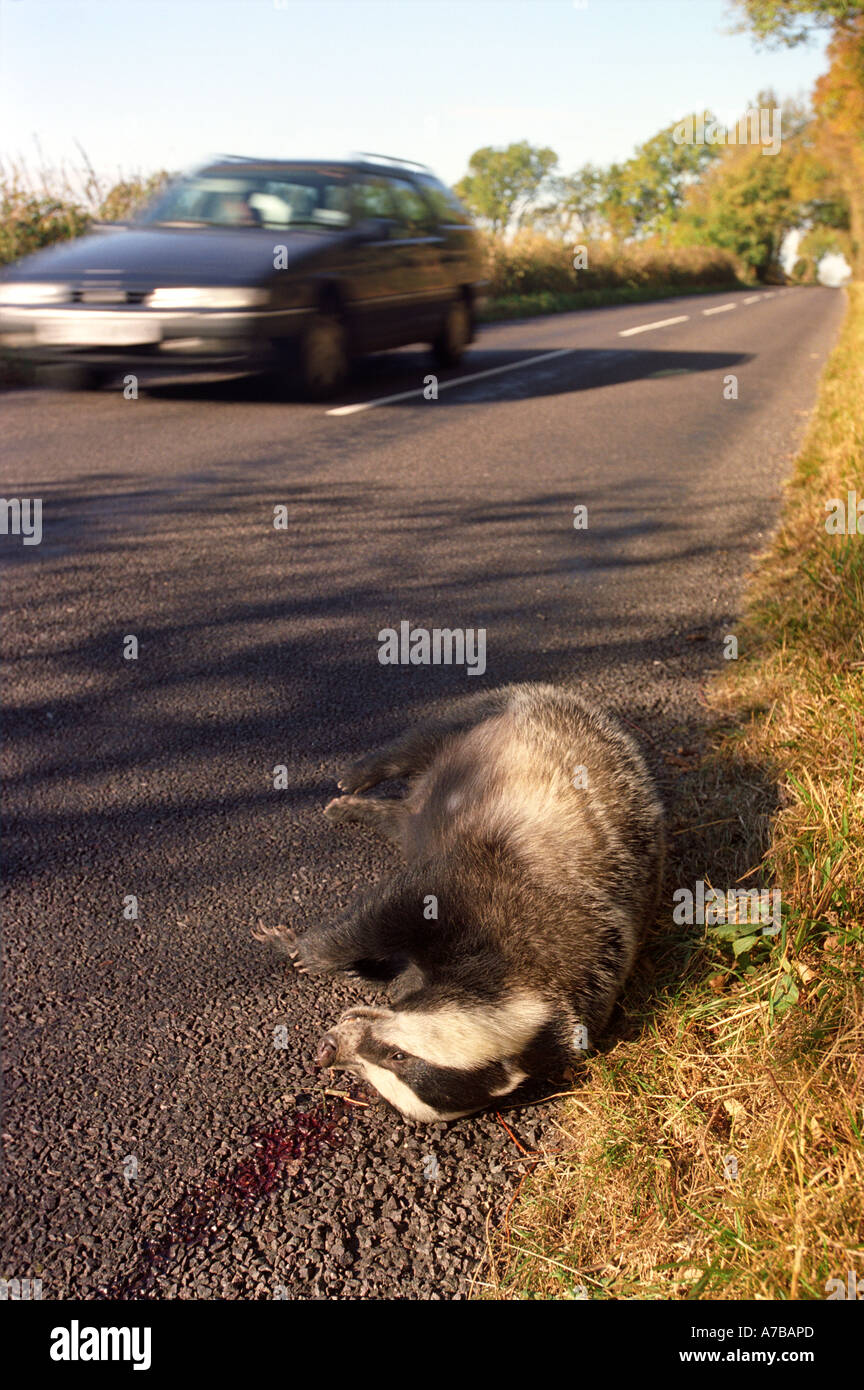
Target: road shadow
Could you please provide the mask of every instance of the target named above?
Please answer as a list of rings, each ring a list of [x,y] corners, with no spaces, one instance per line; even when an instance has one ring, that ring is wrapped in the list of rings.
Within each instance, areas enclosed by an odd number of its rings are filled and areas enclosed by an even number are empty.
[[[575,683],[589,694],[605,670],[614,669],[620,709],[649,747],[681,739],[669,711],[657,713],[644,673],[653,663],[682,688],[721,668],[731,613],[718,611],[712,594],[694,589],[685,612],[646,636],[640,613],[624,618],[610,641],[603,597],[605,579],[695,564],[722,545],[730,567],[747,567],[751,545],[742,516],[761,517],[762,497],[736,491],[719,530],[714,497],[682,507],[674,495],[658,500],[651,474],[633,478],[626,499],[611,498],[605,486],[580,487],[593,522],[577,539],[572,528],[572,491],[534,489],[510,499],[396,498],[388,487],[278,485],[293,522],[283,553],[265,520],[275,492],[264,465],[241,485],[215,472],[174,478],[169,488],[117,480],[112,492],[95,492],[87,476],[48,493],[43,546],[6,552],[7,571],[27,571],[38,548],[42,565],[55,566],[64,606],[86,603],[90,586],[80,562],[120,565],[135,541],[143,590],[118,589],[116,617],[95,620],[88,632],[69,627],[52,588],[28,597],[28,610],[40,624],[43,650],[8,650],[4,724],[6,755],[6,883],[74,870],[84,849],[89,874],[152,852],[148,883],[169,892],[178,857],[157,852],[175,844],[190,860],[183,891],[228,882],[245,860],[250,823],[268,832],[256,843],[255,874],[279,878],[279,817],[309,819],[309,847],[318,843],[317,809],[332,792],[335,769],[469,690],[539,678]],[[385,666],[378,661],[379,633],[407,619],[415,626],[487,629],[487,670],[472,679],[462,667]],[[351,566],[360,508],[374,563]],[[169,593],[177,554],[183,555],[190,592]],[[225,529],[225,516],[261,516],[261,526]],[[492,543],[495,561],[476,559],[473,535]],[[274,791],[271,772],[277,762],[288,767],[287,786]],[[123,639],[130,632],[138,641],[138,659],[123,660]],[[237,837],[211,839],[226,818],[237,827]],[[89,788],[101,778],[107,791],[94,801]],[[45,668],[45,694],[35,694]]]
[[[468,353],[459,371],[438,369],[426,353],[407,351],[391,352],[358,360],[350,382],[338,396],[316,407],[322,410],[425,389],[431,372],[437,380],[441,400],[449,404],[476,403],[479,394],[521,399],[613,386],[656,376],[729,371],[752,360],[752,354],[741,352],[703,352],[638,348],[566,349],[566,355],[550,359],[547,353],[558,349],[491,349],[480,346]],[[280,400],[296,405],[306,404],[288,382],[277,388],[263,376],[250,376],[164,381],[142,378],[142,388],[153,397],[166,400],[243,402]],[[423,406],[428,402],[421,396],[391,403],[400,406]],[[483,372],[493,374],[474,382],[471,377]],[[455,384],[465,379],[465,396]]]

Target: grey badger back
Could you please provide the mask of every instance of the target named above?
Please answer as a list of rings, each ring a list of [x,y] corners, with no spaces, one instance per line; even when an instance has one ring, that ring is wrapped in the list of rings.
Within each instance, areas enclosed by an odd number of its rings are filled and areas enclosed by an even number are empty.
[[[656,911],[663,868],[663,816],[648,773],[633,742],[612,719],[565,690],[549,685],[527,683],[474,697],[441,724],[422,727],[349,768],[338,784],[344,792],[324,809],[328,819],[371,823],[400,846],[407,864],[388,881],[361,896],[345,920],[297,936],[278,928],[297,968],[309,972],[349,971],[393,986],[395,1008],[353,1008],[321,1039],[318,1064],[343,1067],[360,1074],[407,1117],[423,1120],[453,1119],[484,1107],[512,1092],[526,1079],[552,1076],[582,1056],[602,1031],[634,961],[642,931]],[[361,793],[391,778],[408,778],[409,790],[402,799],[364,797]]]

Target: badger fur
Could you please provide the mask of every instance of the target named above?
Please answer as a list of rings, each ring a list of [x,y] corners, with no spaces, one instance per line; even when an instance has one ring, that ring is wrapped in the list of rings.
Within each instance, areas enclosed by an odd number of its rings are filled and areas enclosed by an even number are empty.
[[[450,1120],[500,1101],[528,1078],[552,1077],[582,1057],[601,1032],[633,964],[642,930],[656,911],[663,865],[662,812],[641,755],[616,722],[562,688],[528,683],[472,698],[446,722],[418,729],[352,766],[338,782],[343,793],[324,808],[330,821],[372,824],[400,846],[407,866],[359,899],[346,919],[286,941],[297,968],[312,973],[347,971],[393,986],[393,1008],[351,1008],[320,1042],[316,1061],[358,1073],[405,1115],[416,1120]],[[397,800],[361,795],[389,779],[408,779],[408,793]]]

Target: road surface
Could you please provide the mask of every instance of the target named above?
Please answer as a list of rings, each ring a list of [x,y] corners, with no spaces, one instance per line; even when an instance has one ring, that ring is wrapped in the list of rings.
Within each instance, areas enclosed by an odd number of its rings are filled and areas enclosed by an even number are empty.
[[[641,732],[674,814],[674,766],[663,758],[700,719],[699,687],[720,665],[748,572],[777,520],[781,490],[843,312],[843,294],[813,289],[691,297],[485,327],[461,370],[442,374],[437,401],[422,395],[429,364],[419,350],[368,360],[341,399],[329,406],[269,401],[254,382],[168,384],[127,401],[120,392],[15,391],[4,397],[3,495],[43,499],[43,543],[2,538],[5,747],[6,1156],[2,1274],[43,1279],[43,1297],[460,1298],[482,1266],[487,1221],[499,1222],[555,1103],[504,1115],[518,1145],[494,1114],[435,1128],[410,1125],[385,1106],[323,1097],[329,1079],[310,1068],[315,1040],[349,1000],[373,998],[366,986],[295,978],[249,936],[258,920],[304,927],[341,910],[356,886],[385,875],[395,855],[361,827],[331,828],[320,815],[339,766],[467,690],[523,679],[563,680],[615,707]],[[381,665],[377,633],[406,619],[415,627],[487,629],[486,673],[472,678],[463,667]],[[138,660],[123,659],[127,637],[138,638]],[[588,528],[573,528],[578,506],[587,507]]]

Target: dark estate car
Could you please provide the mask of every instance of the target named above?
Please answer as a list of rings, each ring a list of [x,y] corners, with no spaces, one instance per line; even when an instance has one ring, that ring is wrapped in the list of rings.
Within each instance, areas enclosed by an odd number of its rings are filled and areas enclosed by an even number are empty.
[[[345,162],[274,161],[225,157],[172,183],[133,223],[96,232],[37,253],[9,267],[0,282],[0,348],[33,361],[77,364],[87,385],[123,372],[150,369],[236,370],[267,369],[295,381],[305,393],[322,398],[338,389],[355,354],[429,342],[440,365],[455,365],[474,335],[476,310],[485,289],[478,236],[460,202],[424,167],[376,155]]]

